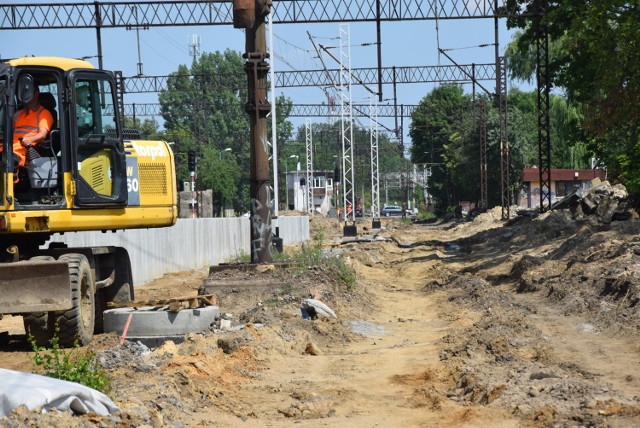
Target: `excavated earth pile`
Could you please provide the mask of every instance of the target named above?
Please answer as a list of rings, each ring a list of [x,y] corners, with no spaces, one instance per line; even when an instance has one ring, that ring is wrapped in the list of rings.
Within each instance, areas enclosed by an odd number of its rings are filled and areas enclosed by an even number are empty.
[[[445,282],[439,278],[425,282],[424,289],[427,293],[446,288],[449,300],[479,311],[480,317],[473,325],[444,336],[440,359],[456,369],[454,383],[445,393],[448,398],[467,404],[479,404],[507,409],[514,415],[522,417],[536,425],[597,426],[608,425],[631,426],[640,421],[638,386],[638,347],[630,347],[631,356],[616,347],[618,342],[637,341],[640,325],[639,294],[640,229],[637,223],[619,222],[606,229],[592,227],[589,223],[576,224],[567,212],[553,212],[532,220],[522,220],[510,226],[456,241],[460,253],[438,260],[440,277],[447,271]]]

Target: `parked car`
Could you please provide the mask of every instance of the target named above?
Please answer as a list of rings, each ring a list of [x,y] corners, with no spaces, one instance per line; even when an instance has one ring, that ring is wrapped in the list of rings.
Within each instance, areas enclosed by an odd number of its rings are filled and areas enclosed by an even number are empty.
[[[407,217],[413,218],[417,217],[418,212],[419,211],[415,208],[411,209],[407,209],[405,212]]]
[[[381,216],[389,217],[390,216],[400,216],[404,213],[402,208],[398,206],[391,205],[389,206],[384,206],[381,210]]]

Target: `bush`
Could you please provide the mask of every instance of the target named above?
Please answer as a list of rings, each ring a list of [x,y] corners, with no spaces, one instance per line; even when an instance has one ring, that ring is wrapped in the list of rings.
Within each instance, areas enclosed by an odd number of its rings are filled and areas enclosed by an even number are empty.
[[[437,217],[436,215],[430,212],[420,212],[418,216],[418,220],[424,221],[425,220],[436,219]]]
[[[56,325],[55,333],[51,341],[51,348],[38,347],[34,337],[28,332],[29,341],[34,352],[32,359],[35,371],[49,377],[78,383],[107,394],[110,390],[111,382],[103,368],[97,364],[95,353],[88,351],[80,351],[77,341],[71,350],[66,351],[61,348],[59,342],[59,326]]]
[[[355,270],[351,267],[347,265],[343,257],[339,257],[335,259],[335,264],[338,270],[339,277],[344,283],[348,291],[352,291],[354,289],[356,280],[356,275]]]

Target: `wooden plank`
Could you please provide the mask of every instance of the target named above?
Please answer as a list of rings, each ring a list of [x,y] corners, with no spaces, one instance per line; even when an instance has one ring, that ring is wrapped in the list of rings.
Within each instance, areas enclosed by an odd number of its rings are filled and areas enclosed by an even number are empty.
[[[193,309],[204,306],[211,306],[217,304],[217,297],[213,294],[209,294],[205,295],[176,297],[165,299],[155,299],[144,301],[129,302],[126,304],[117,304],[113,302],[107,302],[107,308],[130,307],[157,306],[157,307],[164,306],[169,306],[169,310],[174,311],[178,311],[182,309]]]

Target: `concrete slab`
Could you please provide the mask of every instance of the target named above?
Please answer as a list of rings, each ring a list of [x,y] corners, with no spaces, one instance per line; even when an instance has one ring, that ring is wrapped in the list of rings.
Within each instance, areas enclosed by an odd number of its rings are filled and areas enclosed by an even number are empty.
[[[190,309],[184,309],[177,312],[169,312],[166,308],[152,307],[128,308],[118,308],[104,311],[104,332],[115,332],[119,335],[122,335],[130,315],[131,321],[127,330],[126,340],[139,341],[150,347],[157,346],[166,340],[180,341],[186,334],[203,332],[209,328],[220,315],[220,310],[218,306],[207,306],[202,308]]]

